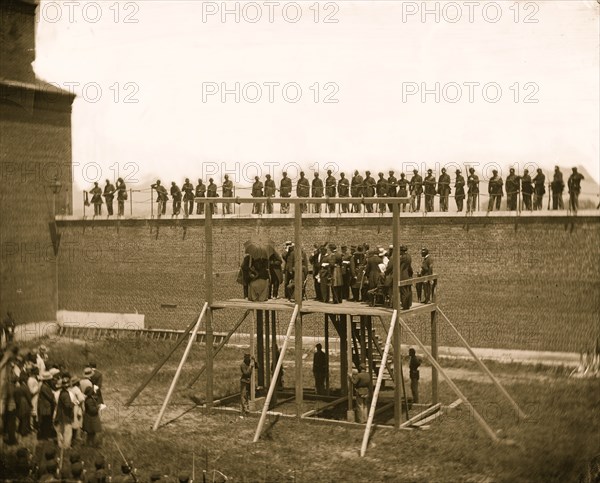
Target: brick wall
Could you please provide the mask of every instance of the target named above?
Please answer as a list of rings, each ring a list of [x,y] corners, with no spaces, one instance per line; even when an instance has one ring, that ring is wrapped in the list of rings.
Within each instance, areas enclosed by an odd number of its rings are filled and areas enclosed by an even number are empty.
[[[474,346],[565,351],[578,351],[591,347],[599,333],[598,310],[600,299],[600,275],[597,261],[600,257],[600,217],[519,219],[509,218],[432,218],[402,219],[401,240],[409,247],[414,267],[418,266],[420,246],[425,245],[430,249],[440,276],[438,298],[440,306]],[[144,313],[148,326],[181,328],[188,324],[203,305],[204,279],[204,229],[202,220],[170,221],[123,220],[117,221],[65,221],[60,223],[62,238],[59,272],[60,309],[70,310]],[[214,230],[214,258],[216,299],[239,297],[242,289],[235,282],[236,271],[242,258],[244,240],[258,231],[268,233],[278,245],[293,237],[291,220],[216,220]],[[388,245],[391,241],[390,219],[304,219],[303,234],[307,250],[314,242],[361,243]],[[239,313],[229,310],[216,312],[215,320],[216,330],[225,331]],[[427,339],[427,317],[412,321],[418,333]],[[313,317],[305,335],[319,335],[321,319]],[[458,341],[443,327],[441,344],[457,345]]]

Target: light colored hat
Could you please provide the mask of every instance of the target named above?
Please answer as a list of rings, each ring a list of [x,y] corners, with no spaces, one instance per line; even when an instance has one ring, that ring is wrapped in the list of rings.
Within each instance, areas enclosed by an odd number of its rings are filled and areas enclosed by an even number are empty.
[[[86,367],[83,372],[84,377],[87,377],[85,378],[92,376],[93,374],[94,373],[92,368],[88,367]]]
[[[43,371],[39,376],[39,380],[43,381],[47,380],[51,380],[53,378],[52,374],[48,371]]]
[[[40,345],[38,349],[39,352],[42,353],[47,353],[48,351],[48,350],[47,346],[43,345]]]
[[[49,372],[53,378],[55,375],[60,373],[60,369],[56,368],[51,368],[49,371]]]

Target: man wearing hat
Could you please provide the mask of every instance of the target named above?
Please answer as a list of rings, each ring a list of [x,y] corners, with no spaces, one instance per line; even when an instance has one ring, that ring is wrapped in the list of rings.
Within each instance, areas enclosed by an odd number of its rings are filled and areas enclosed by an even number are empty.
[[[342,269],[343,263],[343,256],[337,251],[337,247],[334,243],[329,245],[330,252],[329,256],[330,270],[330,278],[332,298],[334,304],[342,303],[342,295],[344,282]]]
[[[172,199],[172,210],[173,208],[172,217],[180,215],[181,208],[182,194],[180,189],[174,180],[171,185],[170,192]]]
[[[558,166],[555,166],[555,172],[554,170],[553,180],[550,186],[552,194],[552,210],[564,209],[563,199],[562,197],[564,190],[565,185],[563,179],[563,175]]]
[[[38,433],[38,440],[48,440],[54,438],[56,434],[54,430],[52,418],[56,407],[56,402],[51,384],[53,378],[51,373],[49,371],[45,371],[40,374],[41,387],[39,391],[37,412],[39,424]]]
[[[363,246],[359,245],[356,250],[352,255],[350,262],[351,286],[351,290],[353,298],[353,301],[358,302],[363,298],[361,292],[365,292],[368,287],[368,283],[365,282],[365,278],[366,258],[364,252]]]
[[[316,350],[313,356],[313,374],[315,381],[315,389],[317,395],[324,395],[326,387],[326,380],[328,372],[327,356],[322,349],[322,345],[319,343],[315,345]]]
[[[371,175],[371,171],[366,171],[366,175],[364,181],[364,197],[369,198],[375,197],[376,187],[376,183],[375,179]],[[365,203],[365,209],[367,213],[373,213],[373,203]]]
[[[57,384],[57,388],[59,392],[56,408],[56,415],[54,419],[54,424],[57,436],[57,440],[59,448],[66,449],[70,449],[72,438],[72,427],[74,415],[74,406],[68,391],[68,387],[70,383],[70,378],[59,378]]]
[[[433,262],[427,248],[423,247],[421,250],[422,261],[421,264],[421,269],[419,275],[420,276],[424,277],[429,275],[433,275]],[[432,285],[431,281],[426,281],[422,283],[424,293],[424,298],[423,303],[427,304],[431,302],[432,292]]]
[[[523,204],[525,210],[532,211],[532,197],[534,190],[531,177],[529,173],[528,169],[524,169],[523,177],[522,175],[521,180],[521,187]]]
[[[183,196],[184,210],[184,217],[187,218],[191,214],[193,214],[194,194],[194,186],[190,182],[189,178],[186,178],[184,183],[182,186],[182,190],[184,194]]]
[[[312,182],[312,198],[323,198],[323,181],[320,179],[318,171],[314,173],[314,178]],[[314,203],[314,213],[321,213],[321,203]]]
[[[455,185],[455,200],[458,212],[462,212],[463,208],[463,205],[465,197],[465,179],[461,174],[461,170],[457,168],[456,172]]]
[[[264,185],[264,196],[270,198],[275,197],[276,193],[276,185],[274,180],[272,179],[270,174],[266,174],[266,179]],[[269,199],[266,204],[266,214],[273,214],[273,202]]]
[[[498,170],[492,170],[493,175],[488,182],[488,191],[489,197],[488,208],[488,212],[500,209],[503,192],[503,180],[498,174]]]
[[[534,192],[533,209],[541,211],[543,206],[543,197],[545,193],[545,176],[541,168],[538,168],[536,176],[532,180],[534,184]]]
[[[337,182],[335,178],[332,174],[332,170],[327,170],[327,177],[325,181],[325,195],[329,198],[327,206],[328,213],[335,213],[336,209],[335,202],[331,199],[336,197],[336,192]]]
[[[297,183],[296,191],[297,197],[302,198],[308,198],[310,195],[310,185],[309,181],[305,176],[305,172],[300,172],[300,178]],[[301,213],[306,213],[308,209],[307,203],[300,203]]]
[[[394,171],[390,170],[388,174],[389,174],[387,181],[388,189],[388,197],[396,197],[398,196],[397,192],[398,184],[397,178],[394,175]],[[393,206],[392,204],[388,204],[389,211],[393,213]]]
[[[287,172],[284,171],[282,174],[282,178],[280,182],[280,196],[283,198],[287,198],[291,197],[292,189],[292,183],[291,179],[287,177]],[[282,203],[280,207],[280,212],[283,214],[289,214],[290,203]]]
[[[368,402],[371,390],[372,383],[371,378],[366,369],[366,365],[364,363],[360,363],[358,372],[354,369],[348,375],[353,385],[356,402],[356,418],[358,423],[364,423],[367,421],[368,413]]]
[[[479,192],[479,177],[475,174],[475,170],[472,166],[469,170],[469,175],[467,179],[468,192],[467,193],[468,196],[467,201],[467,213],[473,213],[477,207],[477,204]]]
[[[358,170],[355,170],[351,182],[351,196],[354,198],[361,198],[364,193],[363,179]],[[361,213],[361,204],[356,202],[352,206],[352,213]]]
[[[404,173],[400,173],[400,178],[397,182],[398,186],[398,191],[397,196],[403,198],[409,197],[409,183],[406,178]],[[400,211],[405,212],[407,207],[407,203],[403,202],[400,205]]]
[[[198,183],[195,188],[195,198],[205,198],[206,196],[206,186],[203,182],[202,179],[198,179]],[[197,202],[196,205],[196,214],[200,215],[205,213],[204,212],[204,206],[205,206],[203,202]]]
[[[350,206],[348,202],[349,195],[350,191],[350,184],[349,180],[345,177],[345,173],[341,171],[340,175],[340,179],[337,186],[338,196],[339,198],[343,198],[345,202],[340,203],[341,205],[341,213],[348,213],[350,210]]]
[[[578,172],[577,167],[572,167],[572,173],[568,180],[569,202],[569,209],[575,214],[577,213],[579,204],[578,201],[581,190],[581,182],[584,178],[584,176]]]
[[[320,290],[321,302],[328,303],[330,299],[330,287],[332,287],[332,270],[333,260],[328,253],[328,250],[326,246],[322,246],[320,252],[318,272],[317,276]],[[335,245],[330,245],[329,247],[330,251],[332,246],[335,247]]]
[[[405,245],[401,245],[400,250],[400,281],[411,279],[413,275],[412,262],[411,257],[408,253],[408,249]],[[403,310],[409,310],[412,304],[412,285],[400,286],[400,301]]]
[[[436,192],[436,182],[432,169],[427,169],[427,175],[424,180],[425,204],[425,212],[434,212],[434,203]]]
[[[450,176],[446,173],[446,168],[442,168],[440,176],[438,180],[438,193],[440,196],[440,211],[444,212],[448,212],[448,206],[449,196],[451,192],[450,181],[451,183]]]
[[[510,168],[506,181],[507,208],[508,211],[517,211],[518,206],[518,202],[520,191],[520,178],[515,173],[515,168]]]
[[[46,371],[46,363],[48,359],[48,348],[44,345],[43,344],[39,346],[39,347],[36,354],[36,364],[38,368],[40,374]]]
[[[83,420],[83,408],[85,400],[85,397],[79,386],[80,379],[76,376],[70,378],[68,390],[73,406],[73,435],[72,437],[73,441],[79,441],[81,438],[81,431]]]
[[[101,372],[97,368],[96,362],[91,361],[87,364],[92,370],[92,374],[90,377],[90,382],[98,388],[94,389],[97,394],[99,402],[102,404],[104,403],[102,395],[103,380],[103,376]]]
[[[223,198],[232,198],[234,189],[233,182],[229,179],[229,175],[225,173],[224,180],[222,186],[222,192]],[[223,214],[232,214],[231,203],[227,202],[228,203],[223,203]]]
[[[421,359],[416,356],[415,348],[409,348],[409,375],[411,383],[411,390],[413,399],[413,403],[419,403],[419,371],[418,369],[421,364]]]
[[[379,178],[377,181],[376,188],[377,197],[382,198],[388,197],[389,186],[387,179],[384,178],[384,174],[385,173],[381,172],[377,174]],[[379,203],[378,210],[379,208],[379,213],[386,213],[386,203]]]
[[[209,183],[207,187],[207,197],[210,198],[216,198],[219,196],[218,193],[218,188],[216,184],[214,183],[214,179],[210,177],[209,182]],[[210,207],[212,211],[212,214],[216,214],[218,211],[217,204],[215,203],[210,203]]]
[[[421,207],[421,196],[423,192],[423,179],[419,174],[417,169],[413,169],[413,176],[410,181],[411,207],[411,212],[416,212],[420,211]]]
[[[255,180],[253,184],[251,193],[252,197],[257,198],[263,197],[263,184],[260,180],[258,176],[255,176]],[[258,215],[262,214],[262,203],[256,203],[253,204],[252,214],[258,214]]]
[[[342,299],[349,300],[350,296],[351,270],[350,271],[351,259],[351,255],[346,245],[341,245],[342,269],[342,276],[343,282],[341,294]]]

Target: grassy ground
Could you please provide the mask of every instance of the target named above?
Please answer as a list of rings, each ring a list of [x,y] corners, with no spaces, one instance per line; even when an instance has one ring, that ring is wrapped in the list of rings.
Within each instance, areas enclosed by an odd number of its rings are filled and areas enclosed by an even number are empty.
[[[190,393],[204,398],[202,379],[191,392],[184,387],[203,363],[204,347],[194,346],[164,422],[176,419],[154,432],[150,430],[183,351],[177,353],[129,409],[122,404],[169,347],[169,343],[154,341],[110,341],[89,343],[56,340],[50,344],[52,360],[64,362],[74,373],[79,373],[88,360],[94,359],[104,374],[104,396],[109,407],[103,414],[105,431],[102,451],[110,462],[118,463],[118,454],[111,437],[115,438],[127,456],[133,458],[143,482],[154,469],[171,475],[191,470],[193,453],[196,461],[196,479],[202,469],[219,470],[234,481],[265,482],[299,481],[304,482],[372,481],[417,482],[575,482],[600,450],[600,380],[570,380],[562,371],[495,364],[494,371],[530,418],[521,420],[493,387],[476,375],[475,366],[465,362],[452,362],[450,370],[458,385],[502,438],[514,444],[494,444],[480,428],[464,405],[432,423],[428,431],[396,431],[380,428],[374,432],[365,459],[357,456],[363,433],[360,429],[297,422],[286,418],[270,418],[261,442],[251,443],[258,420],[254,417],[242,418],[234,411],[216,411],[210,416],[198,408],[191,409]],[[225,348],[215,361],[215,397],[239,391],[238,367],[243,349]],[[446,384],[440,385],[440,397],[445,405],[457,399]],[[293,358],[291,354],[286,361],[285,386],[293,385]],[[421,388],[423,400],[429,396],[428,370],[424,367]],[[304,371],[305,388],[313,383],[308,362]],[[94,451],[83,449],[83,456],[91,461]],[[339,376],[332,376],[332,384],[336,386]]]

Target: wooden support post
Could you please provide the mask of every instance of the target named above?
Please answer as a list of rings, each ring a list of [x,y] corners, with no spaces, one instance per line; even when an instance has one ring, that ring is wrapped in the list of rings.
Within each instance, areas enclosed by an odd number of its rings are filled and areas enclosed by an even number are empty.
[[[264,425],[271,400],[276,386],[279,373],[280,373],[290,337],[292,329],[294,326],[299,313],[299,306],[296,304],[286,333],[280,355],[277,360],[277,364],[274,371],[272,380],[262,410],[260,419],[254,437],[253,442],[257,442],[259,440],[263,425]]]
[[[206,263],[205,268],[205,281],[206,301],[209,306],[206,321],[206,341],[205,345],[206,355],[206,405],[209,411],[213,404],[213,389],[214,367],[213,363],[214,359],[213,349],[213,329],[212,325],[213,319],[212,311],[213,297],[213,232],[212,203],[209,203],[205,205],[205,259]]]
[[[164,415],[166,409],[181,373],[183,367],[188,356],[203,319],[208,309],[208,303],[205,303],[196,324],[188,341],[188,343],[178,367],[158,416],[154,424],[153,429],[155,431],[157,430],[161,420]]]
[[[447,316],[438,308],[439,313],[446,321],[457,335],[470,354],[476,361],[485,374],[489,377],[497,388],[515,409],[520,418],[526,418],[527,416],[520,408],[518,405],[502,385],[478,356],[477,356],[468,343],[462,336],[455,326],[451,323]]]
[[[437,337],[438,333],[437,326],[437,311],[434,309],[431,313],[431,352],[432,358],[437,360],[438,356],[438,342]],[[432,404],[437,404],[439,400],[438,391],[438,372],[434,365],[432,367],[432,376],[431,380],[432,388]]]
[[[351,317],[346,317],[346,339],[347,345],[346,349],[347,353],[347,361],[348,373],[341,376],[348,379],[348,374],[350,373],[353,366],[352,359],[352,345],[353,341],[352,334],[352,326]],[[353,407],[353,384],[349,379],[347,384],[348,388],[347,394],[348,400],[347,419],[351,422],[355,422],[355,415]]]
[[[279,351],[277,341],[277,311],[272,311],[271,317],[271,321],[272,327],[271,332],[272,342],[271,340],[272,357],[273,365],[275,365],[278,359]],[[278,384],[276,382],[275,391],[272,396],[271,408],[272,407],[277,404],[277,388]],[[273,373],[271,376],[271,384],[275,380],[274,371],[273,369]],[[270,372],[272,370],[269,368]]]
[[[405,330],[415,341],[421,348],[424,353],[429,359],[431,363],[444,378],[450,387],[455,393],[471,411],[475,419],[482,428],[490,437],[494,442],[498,442],[499,440],[494,431],[489,426],[451,379],[426,347],[410,328],[402,319],[401,317],[397,317],[399,322]]]
[[[250,350],[251,358],[255,359],[255,332],[257,320],[257,310],[253,310],[253,317],[251,330],[250,337]],[[250,401],[255,401],[256,381],[256,371],[254,367],[251,373],[250,390]]]
[[[165,357],[157,364],[153,370],[134,392],[130,397],[125,404],[126,407],[130,405],[137,397],[149,383],[177,349],[189,335],[192,330],[195,326],[197,322],[197,318],[195,316],[194,319],[186,329],[180,336],[173,347]],[[67,327],[63,329],[69,329]]]
[[[257,311],[256,332],[256,341],[258,369],[258,386],[264,387],[265,381],[265,368],[264,345],[264,320],[265,318],[264,313],[267,311],[260,310]]]
[[[271,311],[265,311],[264,332],[264,345],[265,343],[264,352],[265,357],[264,378],[264,384],[266,388],[270,383],[271,377],[271,362],[270,339],[270,323]]]
[[[383,378],[383,374],[385,369],[385,362],[388,356],[394,330],[396,324],[397,310],[394,310],[391,321],[382,359],[382,364],[380,364],[376,385],[374,390],[369,413],[360,452],[362,458],[365,454],[368,443],[376,409],[377,401]]]
[[[295,291],[294,295],[299,314],[295,319],[295,385],[296,407],[296,415],[299,419],[303,412],[303,373],[302,366],[303,362],[302,317],[300,310],[302,306],[303,295],[302,242],[301,236],[302,222],[302,215],[299,202],[294,204],[294,239],[295,275],[294,279],[295,287]]]
[[[244,314],[236,323],[229,332],[223,339],[214,351],[213,354],[213,359],[221,350],[225,346],[232,336],[238,329],[244,321],[250,312],[250,310],[246,310]],[[188,389],[192,387],[202,375],[206,369],[206,365],[204,365],[199,371],[197,375],[188,383]]]
[[[326,395],[329,395],[330,389],[329,363],[330,358],[329,343],[329,320],[326,313],[324,316],[324,337],[326,360],[326,374],[325,385]]]
[[[340,373],[341,393],[346,394],[348,390],[349,381],[347,375],[350,371],[351,367],[347,365],[348,357],[348,353],[347,349],[348,345],[348,335],[346,332],[346,325],[341,323],[340,319],[336,319],[336,324],[340,338]],[[337,316],[331,315],[332,318]]]
[[[393,241],[393,258],[392,256],[393,268],[392,297],[392,306],[396,314],[401,310],[400,297],[398,284],[400,280],[400,225],[399,204],[394,202],[393,207],[392,229]],[[394,425],[396,429],[400,428],[402,416],[402,386],[400,383],[402,377],[401,370],[401,332],[400,327],[394,328],[390,327],[390,331],[395,330],[395,335],[393,341],[394,352],[393,357],[394,383]],[[392,317],[392,323],[397,324],[397,320]]]

